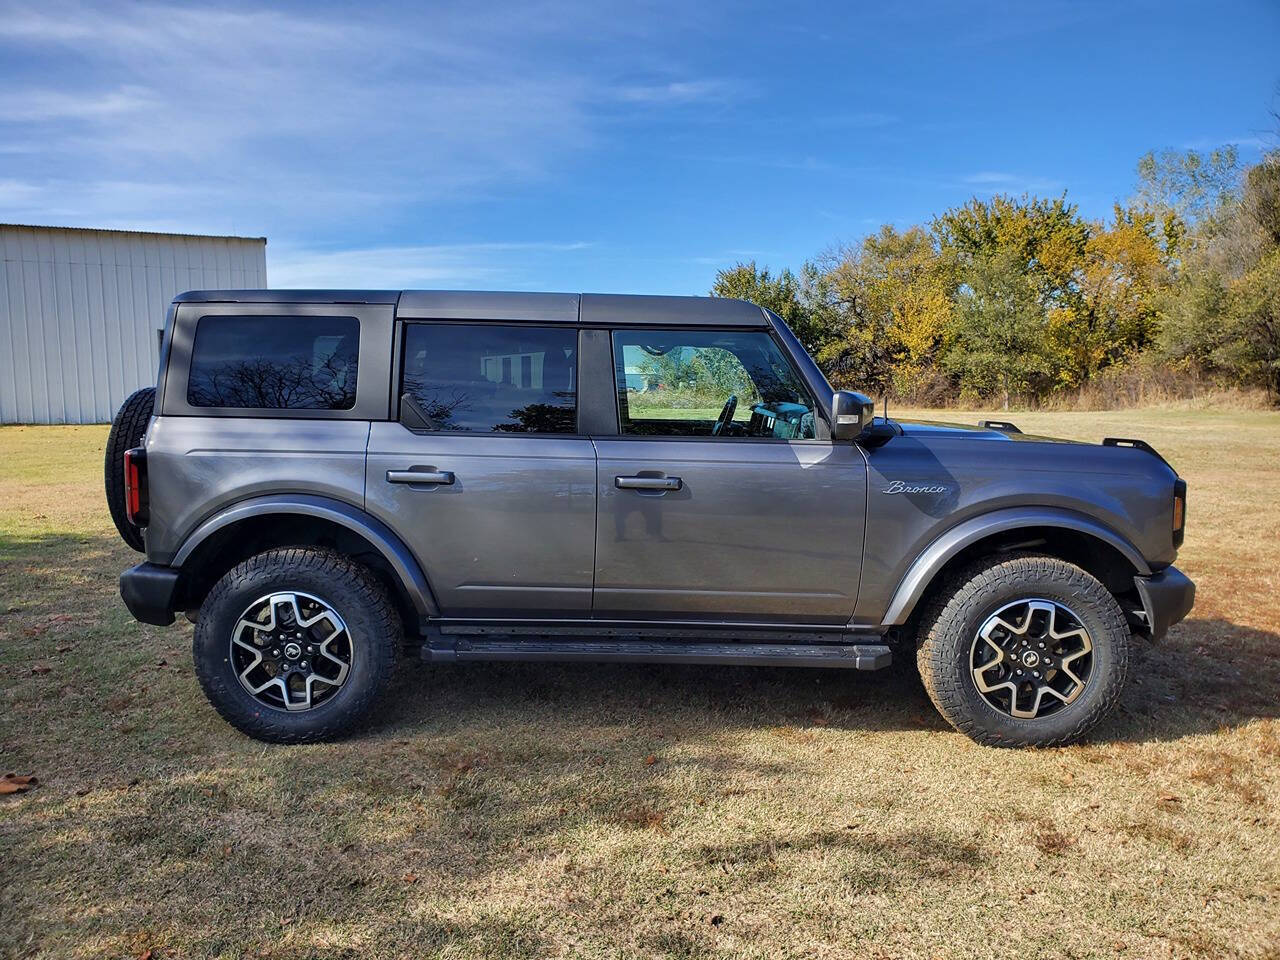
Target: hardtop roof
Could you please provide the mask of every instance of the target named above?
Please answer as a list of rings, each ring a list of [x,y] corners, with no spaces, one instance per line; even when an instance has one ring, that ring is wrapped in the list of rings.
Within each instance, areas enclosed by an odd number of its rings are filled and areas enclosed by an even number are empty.
[[[386,304],[396,305],[398,317],[408,319],[464,319],[536,322],[578,322],[603,325],[639,325],[692,324],[743,326],[766,326],[768,322],[761,308],[745,300],[711,297],[549,293],[537,292],[416,290],[197,290],[179,294],[174,302]]]

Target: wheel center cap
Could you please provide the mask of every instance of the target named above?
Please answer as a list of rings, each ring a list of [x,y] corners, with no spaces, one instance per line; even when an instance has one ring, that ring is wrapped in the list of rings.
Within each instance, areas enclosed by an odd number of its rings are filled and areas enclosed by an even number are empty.
[[[1040,663],[1040,658],[1036,652],[1027,649],[1021,656],[1021,661],[1024,666],[1030,668],[1036,667]]]
[[[298,659],[302,652],[299,644],[291,642],[284,646],[284,652],[287,659]]]

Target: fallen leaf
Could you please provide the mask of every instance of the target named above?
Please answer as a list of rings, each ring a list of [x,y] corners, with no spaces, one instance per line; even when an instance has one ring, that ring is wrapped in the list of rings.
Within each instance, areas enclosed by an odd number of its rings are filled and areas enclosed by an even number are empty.
[[[1159,802],[1164,803],[1181,803],[1181,798],[1172,794],[1162,794],[1159,798]]]
[[[57,653],[61,654],[69,652],[73,649],[73,645],[65,645],[57,647]]]
[[[42,675],[50,673],[53,670],[51,666],[44,664],[36,664],[31,667],[31,674],[36,675]]]
[[[0,794],[12,794],[25,792],[38,784],[38,779],[31,775],[20,775],[9,773],[0,778]]]
[[[657,762],[657,758],[655,754],[651,754],[646,757],[645,762],[646,765],[651,766]]]

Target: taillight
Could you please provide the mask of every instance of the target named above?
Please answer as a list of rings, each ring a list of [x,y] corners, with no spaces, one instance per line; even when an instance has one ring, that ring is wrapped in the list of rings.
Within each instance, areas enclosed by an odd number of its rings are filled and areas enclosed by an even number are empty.
[[[124,481],[126,514],[130,523],[139,526],[144,526],[148,523],[149,504],[147,491],[146,456],[144,448],[138,447],[126,451],[124,455]]]
[[[1172,516],[1172,532],[1173,544],[1175,548],[1180,547],[1184,538],[1186,514],[1186,498],[1187,486],[1185,481],[1180,478],[1175,481]]]

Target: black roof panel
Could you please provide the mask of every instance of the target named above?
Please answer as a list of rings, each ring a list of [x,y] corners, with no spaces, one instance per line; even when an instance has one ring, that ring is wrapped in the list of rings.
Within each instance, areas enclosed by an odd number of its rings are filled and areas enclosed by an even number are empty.
[[[397,317],[408,319],[462,319],[549,322],[581,322],[594,325],[639,325],[697,324],[731,326],[768,326],[763,310],[748,301],[711,297],[626,295],[487,291],[285,290],[194,290],[178,295],[174,302],[291,303],[348,303],[397,304]]]
[[[374,290],[346,290],[258,289],[254,290],[194,290],[181,293],[174,298],[174,302],[234,302],[257,303],[350,303],[395,304],[400,295],[400,291]]]
[[[738,326],[767,326],[766,318],[760,307],[743,300],[711,297],[583,294],[581,298],[580,318],[583,323],[607,325],[636,325],[695,324]]]
[[[548,322],[574,322],[578,319],[579,299],[578,294],[529,292],[448,291],[406,290],[402,293],[397,311],[397,317],[415,319],[459,319],[518,320]]]

